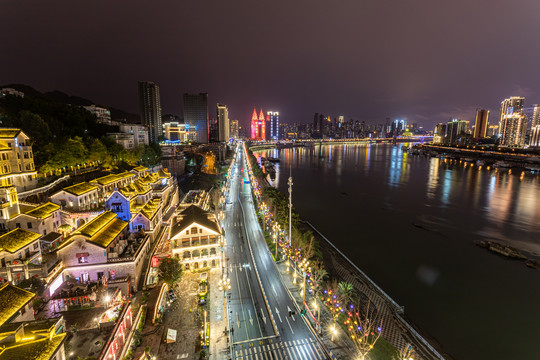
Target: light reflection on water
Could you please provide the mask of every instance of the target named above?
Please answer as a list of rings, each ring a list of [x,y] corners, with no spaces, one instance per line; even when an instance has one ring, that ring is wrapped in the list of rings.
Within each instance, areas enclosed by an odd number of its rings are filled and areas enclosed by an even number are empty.
[[[482,239],[503,241],[525,251],[531,257],[540,253],[540,184],[538,175],[500,170],[454,160],[408,155],[402,151],[401,145],[347,145],[322,146],[321,148],[300,148],[267,151],[268,156],[281,158],[281,162],[275,164],[276,176],[273,184],[285,193],[291,164],[294,183],[293,201],[301,216],[312,223],[340,248],[399,303],[406,306],[408,315],[443,344],[446,350],[457,359],[540,359],[540,348],[534,345],[540,337],[540,315],[540,272],[526,268],[523,262],[512,261],[475,246],[474,241]],[[522,329],[507,335],[507,341],[493,344],[493,328]],[[476,325],[469,342],[460,337],[464,324]],[[434,275],[426,283],[426,269]],[[511,345],[520,343],[519,349]]]

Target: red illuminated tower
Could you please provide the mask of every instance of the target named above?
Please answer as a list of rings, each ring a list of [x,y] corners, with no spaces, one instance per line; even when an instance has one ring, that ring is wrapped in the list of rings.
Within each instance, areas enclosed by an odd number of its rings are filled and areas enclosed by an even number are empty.
[[[264,114],[262,108],[258,117],[257,114],[255,107],[254,109],[251,121],[251,139],[254,140],[266,140],[266,124]]]

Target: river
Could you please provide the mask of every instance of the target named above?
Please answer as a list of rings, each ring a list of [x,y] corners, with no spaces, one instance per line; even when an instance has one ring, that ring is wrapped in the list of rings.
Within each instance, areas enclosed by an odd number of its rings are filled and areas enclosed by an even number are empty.
[[[276,177],[272,184],[286,194],[290,168],[293,176],[293,204],[299,214],[314,225],[399,304],[405,306],[405,312],[421,329],[439,342],[444,350],[459,360],[540,359],[540,271],[527,268],[523,262],[506,258],[474,245],[476,240],[496,240],[520,249],[530,258],[538,258],[540,253],[540,176],[528,173],[495,170],[455,161],[406,154],[399,145],[380,144],[376,145],[336,145],[319,147],[261,151],[255,154],[280,158],[276,166]]]

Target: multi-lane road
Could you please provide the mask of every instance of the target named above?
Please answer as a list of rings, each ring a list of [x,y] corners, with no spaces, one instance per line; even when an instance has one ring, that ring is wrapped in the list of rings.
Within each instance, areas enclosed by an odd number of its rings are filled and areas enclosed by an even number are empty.
[[[263,233],[257,220],[249,183],[243,180],[249,179],[247,164],[241,145],[236,154],[237,158],[229,180],[229,187],[226,202],[224,228],[227,241],[225,253],[225,272],[231,281],[231,289],[227,295],[228,314],[227,319],[232,341],[231,350],[233,359],[254,359],[258,360],[277,359],[327,359],[315,336],[298,314],[290,316],[290,311],[296,311],[294,303],[282,282],[275,264],[265,242]]]

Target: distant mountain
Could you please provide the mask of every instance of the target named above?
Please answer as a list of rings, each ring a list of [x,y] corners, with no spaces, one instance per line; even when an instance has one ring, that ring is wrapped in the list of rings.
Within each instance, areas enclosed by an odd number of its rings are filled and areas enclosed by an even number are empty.
[[[26,97],[42,98],[53,102],[83,106],[88,106],[94,104],[106,107],[110,109],[112,119],[126,119],[128,123],[140,123],[140,119],[139,115],[127,112],[123,110],[103,105],[97,104],[90,100],[76,96],[72,96],[57,90],[43,93],[27,85],[21,84],[8,84],[6,85],[0,86],[0,88],[6,87],[15,89],[24,93]]]

